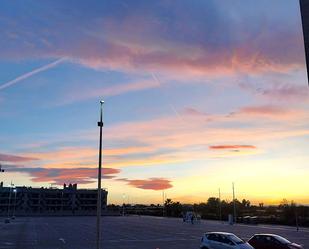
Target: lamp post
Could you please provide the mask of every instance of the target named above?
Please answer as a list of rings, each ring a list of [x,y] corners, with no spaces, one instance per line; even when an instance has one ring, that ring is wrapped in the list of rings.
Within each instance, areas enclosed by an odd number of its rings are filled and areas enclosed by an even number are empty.
[[[14,195],[14,207],[13,212],[12,219],[15,219],[15,215],[16,205],[17,189],[15,188],[13,189]]]
[[[222,210],[221,195],[221,191],[219,187],[219,218],[221,223],[222,221]]]
[[[3,170],[1,163],[0,166],[0,173],[3,173],[4,172],[4,168]]]
[[[123,207],[122,214],[124,217],[125,213],[125,194],[122,195],[123,199]]]
[[[233,214],[234,218],[234,223],[238,222],[237,221],[236,214],[236,202],[234,201],[236,201],[235,197],[235,193],[234,182],[232,183],[233,193],[233,206],[234,216]]]
[[[6,218],[5,223],[9,223],[10,221],[9,213],[10,213],[11,198],[12,187],[15,186],[11,183],[13,182],[11,182],[9,190],[9,198],[8,202],[7,215],[7,220]]]
[[[100,102],[100,120],[98,123],[99,128],[100,126],[100,131],[99,150],[99,157],[98,176],[98,183],[97,202],[97,220],[96,243],[96,248],[99,249],[100,249],[100,235],[101,227],[100,228],[101,221],[100,223],[101,215],[101,185],[102,165],[102,138],[103,118],[103,106],[104,102],[102,99]]]

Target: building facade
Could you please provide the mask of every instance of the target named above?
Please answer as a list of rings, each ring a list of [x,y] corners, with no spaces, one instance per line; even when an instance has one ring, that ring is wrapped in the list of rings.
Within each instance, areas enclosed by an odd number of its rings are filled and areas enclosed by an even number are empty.
[[[66,187],[65,183],[62,189],[54,188],[47,188],[17,187],[12,188],[10,187],[4,187],[1,182],[0,189],[0,215],[3,216],[28,215],[96,215],[97,199],[97,189],[78,189],[76,184],[70,184]],[[103,213],[106,209],[107,201],[107,190],[101,189],[102,202],[101,205]]]

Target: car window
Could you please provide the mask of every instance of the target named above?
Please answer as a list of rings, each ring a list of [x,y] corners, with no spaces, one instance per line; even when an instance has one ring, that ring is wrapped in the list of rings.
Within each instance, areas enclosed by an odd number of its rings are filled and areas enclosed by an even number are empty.
[[[223,235],[221,235],[220,238],[220,242],[226,244],[231,245],[235,245],[227,236]]]
[[[280,236],[274,236],[273,239],[277,241],[281,244],[289,244],[292,243],[288,240]]]
[[[208,236],[209,241],[210,240],[214,241],[219,242],[220,242],[220,236],[217,234],[210,234],[209,237],[210,235],[210,239],[209,238]]]
[[[208,236],[207,234],[207,239],[210,240],[215,241],[216,239],[216,234],[209,234]]]
[[[253,240],[260,241],[262,241],[263,238],[260,236],[255,236],[251,239]]]
[[[244,244],[245,242],[241,239],[234,235],[229,235],[228,237],[233,243],[238,244]]]
[[[265,236],[264,241],[266,242],[264,243],[271,244],[276,244],[279,242],[277,241],[272,237],[270,236]]]

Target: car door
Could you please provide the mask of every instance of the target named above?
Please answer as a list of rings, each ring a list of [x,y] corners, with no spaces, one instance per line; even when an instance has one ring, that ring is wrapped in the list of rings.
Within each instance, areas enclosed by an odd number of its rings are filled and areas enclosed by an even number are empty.
[[[270,236],[265,236],[264,240],[265,242],[265,249],[282,249],[281,245],[280,244],[277,240]]]
[[[259,249],[266,249],[265,247],[265,243],[264,236],[256,235],[258,236],[253,237],[250,242],[250,243],[254,248]]]

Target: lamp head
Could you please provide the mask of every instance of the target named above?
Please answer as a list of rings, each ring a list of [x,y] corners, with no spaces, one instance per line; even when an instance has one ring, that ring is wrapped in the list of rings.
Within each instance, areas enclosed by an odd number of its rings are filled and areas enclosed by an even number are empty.
[[[102,104],[104,104],[104,101],[102,100],[99,102]]]

